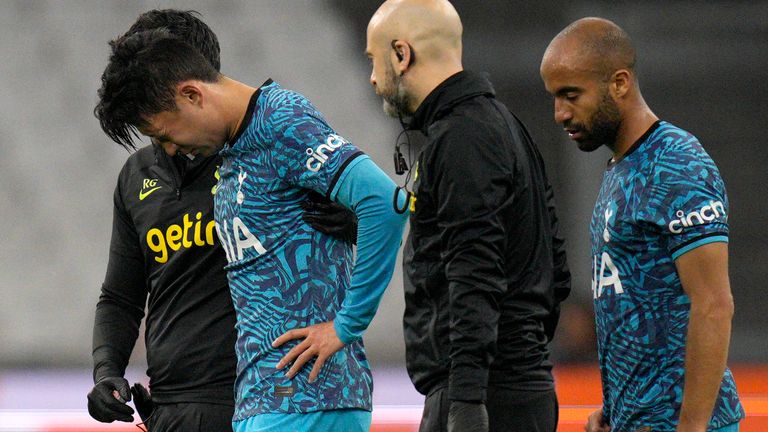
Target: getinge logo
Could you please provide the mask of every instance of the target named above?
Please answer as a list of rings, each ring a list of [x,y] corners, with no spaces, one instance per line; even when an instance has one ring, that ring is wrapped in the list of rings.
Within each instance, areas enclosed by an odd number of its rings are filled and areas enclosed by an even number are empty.
[[[720,201],[710,201],[709,204],[696,211],[691,212],[686,215],[683,210],[678,210],[676,213],[677,219],[670,222],[668,226],[669,230],[674,234],[678,234],[683,231],[682,227],[691,227],[696,225],[700,225],[726,215],[724,204]]]
[[[159,255],[153,257],[156,262],[163,264],[167,262],[169,257],[170,252],[193,247],[211,246],[215,245],[214,240],[215,221],[211,220],[206,222],[202,218],[202,212],[197,212],[193,221],[190,214],[184,214],[180,224],[172,224],[164,231],[158,228],[152,228],[146,234],[146,241],[149,249]]]
[[[306,163],[307,169],[313,172],[318,172],[322,166],[328,159],[327,151],[332,153],[333,152],[347,142],[345,139],[340,136],[335,134],[330,134],[325,143],[318,146],[316,150],[311,148],[306,148],[306,153],[309,157]]]

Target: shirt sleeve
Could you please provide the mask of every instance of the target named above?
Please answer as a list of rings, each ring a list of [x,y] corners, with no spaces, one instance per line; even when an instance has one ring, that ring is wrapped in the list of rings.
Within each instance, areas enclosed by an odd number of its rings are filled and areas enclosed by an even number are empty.
[[[303,96],[283,89],[280,94],[272,97],[270,101],[273,109],[270,115],[270,121],[274,136],[274,155],[273,163],[279,176],[287,181],[291,185],[315,191],[329,198],[341,174],[350,162],[364,153],[335,132],[327,123],[320,112]]]
[[[356,258],[349,288],[346,292],[342,305],[334,320],[334,326],[339,337],[346,344],[360,339],[373,318],[385,290],[392,276],[408,213],[396,213],[393,200],[397,199],[399,206],[404,206],[406,196],[396,188],[395,183],[377,166],[366,155],[356,159],[345,169],[332,193],[334,200],[355,212],[358,219],[358,238]]]
[[[560,315],[560,303],[564,301],[570,294],[571,290],[571,274],[567,262],[565,245],[565,241],[560,232],[558,219],[556,211],[553,188],[547,180],[546,190],[547,196],[547,206],[549,217],[552,236],[552,251],[554,275],[553,284],[555,297],[553,307],[548,318],[544,320],[545,332],[550,341],[553,339]]]
[[[104,377],[123,376],[138,335],[147,295],[145,271],[138,235],[123,202],[119,184],[114,195],[113,225],[106,276],[101,289],[101,294],[96,308],[93,335],[92,355],[94,364],[93,376],[96,383]]]
[[[728,242],[728,201],[723,180],[715,164],[695,140],[683,146],[672,144],[667,146],[654,167],[653,173],[644,206],[640,214],[640,219],[661,234],[664,245],[673,260],[698,247],[713,242]]]
[[[507,237],[499,208],[509,198],[509,180],[508,169],[493,150],[496,144],[470,124],[456,125],[437,140],[440,150],[434,158],[434,180],[438,200],[437,217],[441,235],[441,247],[448,288],[450,334],[450,366],[448,399],[470,401],[485,400],[489,369],[497,350],[498,324],[501,300],[507,290],[505,253]]]

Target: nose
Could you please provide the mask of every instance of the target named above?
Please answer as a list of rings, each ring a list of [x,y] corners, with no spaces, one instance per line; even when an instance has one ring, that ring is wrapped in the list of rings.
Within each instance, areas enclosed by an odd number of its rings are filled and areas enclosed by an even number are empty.
[[[374,71],[372,69],[371,74],[369,79],[372,86],[376,87],[376,79]]]
[[[554,104],[554,119],[557,124],[562,124],[571,119],[572,119],[573,115],[569,108],[564,104],[560,99],[556,98]]]

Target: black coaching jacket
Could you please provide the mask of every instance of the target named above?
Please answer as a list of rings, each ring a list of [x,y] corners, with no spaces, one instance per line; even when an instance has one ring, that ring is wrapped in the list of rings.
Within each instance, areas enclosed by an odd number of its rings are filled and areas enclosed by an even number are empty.
[[[218,156],[197,158],[193,161],[171,158],[162,149],[149,145],[129,157],[120,174],[114,196],[114,218],[107,271],[96,310],[93,339],[94,379],[123,375],[136,339],[146,303],[147,311],[145,340],[152,398],[159,403],[200,402],[234,405],[233,389],[236,371],[235,342],[235,315],[224,269],[226,258],[215,231],[213,212],[213,196],[217,182],[217,170],[221,160]]]
[[[407,369],[418,391],[426,394],[448,385],[450,400],[485,401],[487,385],[515,390],[545,390],[553,388],[548,348],[559,314],[559,304],[570,293],[570,274],[567,266],[563,241],[559,236],[552,191],[546,176],[542,157],[522,123],[497,100],[490,82],[483,76],[464,71],[450,77],[429,94],[414,115],[409,128],[419,129],[427,136],[427,143],[415,168],[414,197],[411,202],[410,234],[405,247],[404,266],[406,308],[404,318]]]

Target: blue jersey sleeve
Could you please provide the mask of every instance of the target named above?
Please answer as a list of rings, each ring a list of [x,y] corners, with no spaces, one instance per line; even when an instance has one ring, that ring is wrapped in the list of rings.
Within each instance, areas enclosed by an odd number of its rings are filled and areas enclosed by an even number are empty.
[[[334,326],[339,337],[346,344],[361,338],[364,331],[370,323],[377,309],[384,291],[392,276],[396,258],[408,213],[398,214],[394,209],[393,201],[397,193],[398,205],[403,206],[406,198],[404,193],[397,191],[395,183],[365,155],[355,159],[343,172],[337,186],[332,192],[332,198],[355,212],[358,218],[358,233],[357,254],[350,285],[334,321]]]
[[[688,135],[688,140],[668,143],[655,165],[645,204],[640,211],[640,218],[643,222],[651,224],[661,234],[667,250],[674,260],[689,251],[708,243],[728,241],[728,201],[724,184],[716,165],[694,137]]]
[[[338,181],[338,177],[348,163],[357,156],[362,155],[361,151],[334,131],[327,123],[320,112],[303,95],[282,88],[269,98],[272,109],[270,115],[270,124],[274,137],[274,154],[272,162],[279,176],[294,186],[313,190],[326,196],[330,196],[330,192]]]

